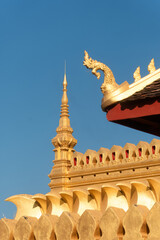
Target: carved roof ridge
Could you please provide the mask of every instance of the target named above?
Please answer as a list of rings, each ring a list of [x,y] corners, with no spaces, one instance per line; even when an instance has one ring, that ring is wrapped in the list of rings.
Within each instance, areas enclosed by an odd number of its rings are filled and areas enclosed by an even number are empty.
[[[134,83],[130,84],[126,81],[119,85],[116,83],[112,72],[106,65],[93,59],[88,57],[90,56],[88,54],[85,50],[84,62],[83,63],[87,68],[92,69],[92,73],[97,76],[98,80],[101,76],[99,72],[96,71],[101,70],[104,72],[104,81],[101,87],[101,88],[103,95],[102,102],[101,106],[103,111],[104,111],[112,105],[127,99],[134,95],[135,93],[140,92],[146,87],[152,84],[156,81],[160,81],[160,68],[156,70],[154,62],[154,59],[152,59],[148,66],[148,68],[149,74],[143,77],[141,77],[140,72],[140,67],[137,67],[137,68],[133,75],[134,79]],[[160,95],[160,90],[159,92],[159,97]]]

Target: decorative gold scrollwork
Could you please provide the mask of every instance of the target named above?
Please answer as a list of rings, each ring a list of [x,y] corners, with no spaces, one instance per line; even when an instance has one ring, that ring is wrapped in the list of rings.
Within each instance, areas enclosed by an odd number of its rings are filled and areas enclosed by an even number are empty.
[[[93,59],[89,57],[89,55],[86,50],[84,53],[85,53],[83,64],[85,66],[90,69],[92,69],[92,73],[99,79],[101,76],[102,75],[98,72],[96,71],[101,70],[104,72],[104,81],[102,85],[101,86],[101,90],[103,94],[107,92],[109,92],[109,93],[118,88],[119,86],[116,82],[113,74],[110,68],[104,64]]]

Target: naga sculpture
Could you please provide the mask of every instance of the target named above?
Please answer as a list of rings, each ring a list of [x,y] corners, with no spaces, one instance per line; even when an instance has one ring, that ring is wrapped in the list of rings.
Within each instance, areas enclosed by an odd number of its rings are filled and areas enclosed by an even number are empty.
[[[83,52],[85,53],[83,64],[85,66],[90,69],[92,69],[92,73],[99,79],[101,76],[102,75],[98,72],[96,71],[101,70],[104,72],[104,82],[101,86],[101,90],[103,94],[107,92],[109,93],[113,91],[114,90],[116,90],[119,86],[115,81],[114,75],[109,67],[102,63],[92,59],[93,58],[90,58],[87,52],[88,51]]]

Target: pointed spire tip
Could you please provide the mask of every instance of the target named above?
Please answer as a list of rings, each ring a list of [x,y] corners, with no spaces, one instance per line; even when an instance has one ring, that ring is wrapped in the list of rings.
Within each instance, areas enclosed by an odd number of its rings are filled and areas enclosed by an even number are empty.
[[[64,87],[67,86],[66,71],[66,61],[65,59],[65,63],[64,74],[64,78],[63,85]]]

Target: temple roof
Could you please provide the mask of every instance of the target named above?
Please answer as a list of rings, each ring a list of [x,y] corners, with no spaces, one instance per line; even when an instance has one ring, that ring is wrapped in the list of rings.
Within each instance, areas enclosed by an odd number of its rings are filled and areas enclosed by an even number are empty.
[[[148,98],[155,98],[160,97],[160,77],[159,79],[148,85],[141,90],[136,92],[132,95],[126,99],[122,100],[125,102],[130,101],[135,101]]]
[[[160,79],[159,79],[154,82],[148,85],[141,90],[134,93],[134,94],[127,98],[117,102],[116,104],[110,106],[106,109],[107,115],[107,119],[112,122],[116,123],[142,131],[153,134],[157,136],[160,136]]]
[[[107,112],[107,119],[112,122],[113,122],[129,127],[142,131],[153,134],[160,137],[160,69],[156,69],[154,63],[154,59],[152,59],[148,67],[149,74],[141,78],[140,67],[137,68],[133,75],[134,79],[134,83],[130,84],[126,81],[119,85],[115,81],[112,71],[104,64],[90,58],[87,52],[85,51],[84,64],[87,68],[92,69],[92,73],[99,79],[101,75],[97,70],[102,70],[104,73],[104,81],[101,86],[101,90],[103,94],[102,102],[101,106],[103,111]]]

